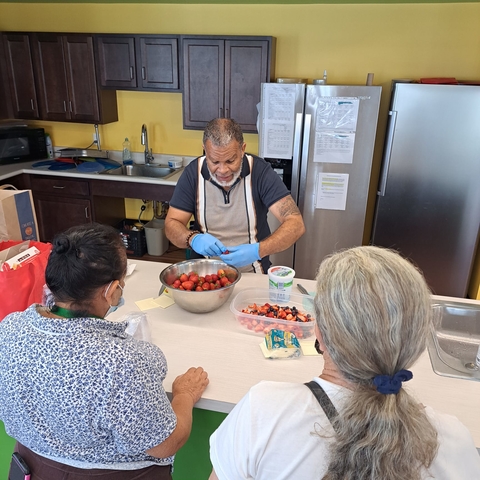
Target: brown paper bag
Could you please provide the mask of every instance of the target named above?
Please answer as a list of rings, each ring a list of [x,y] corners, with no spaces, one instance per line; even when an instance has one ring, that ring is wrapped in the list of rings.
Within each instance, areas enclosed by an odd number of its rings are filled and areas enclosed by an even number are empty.
[[[0,241],[13,240],[11,241],[30,240],[38,241],[38,227],[31,190],[17,190],[11,185],[2,185],[0,188]],[[8,190],[9,187],[14,190]]]

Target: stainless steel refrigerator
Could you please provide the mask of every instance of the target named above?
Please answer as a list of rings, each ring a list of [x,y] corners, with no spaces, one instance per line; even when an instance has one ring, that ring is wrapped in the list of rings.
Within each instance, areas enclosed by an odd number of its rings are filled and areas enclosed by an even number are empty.
[[[372,244],[396,249],[405,257],[411,259],[423,272],[434,293],[440,295],[466,297],[470,276],[478,241],[480,222],[480,86],[419,84],[406,81],[393,81],[392,90],[382,169],[380,178],[372,236]]]
[[[303,216],[307,231],[293,247],[284,252],[270,256],[273,264],[293,267],[297,277],[313,279],[323,258],[337,250],[362,244],[374,145],[381,92],[381,86],[318,85],[263,83],[259,113],[259,155],[269,161],[290,190]],[[272,215],[268,220],[272,231],[278,227],[278,222]]]

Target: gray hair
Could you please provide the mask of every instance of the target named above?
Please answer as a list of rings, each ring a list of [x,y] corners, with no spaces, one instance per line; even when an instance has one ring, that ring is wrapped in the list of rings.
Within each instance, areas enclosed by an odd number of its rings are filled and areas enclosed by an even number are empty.
[[[326,258],[318,268],[315,304],[317,323],[329,355],[343,376],[356,386],[345,407],[335,421],[337,432],[331,451],[331,460],[324,480],[380,478],[384,480],[421,479],[421,467],[429,468],[438,447],[436,431],[427,418],[423,406],[414,401],[402,387],[398,394],[382,395],[373,387],[372,380],[376,375],[392,375],[402,369],[408,369],[419,357],[424,350],[432,319],[430,291],[421,273],[410,263],[393,251],[371,246],[365,246],[342,251]]]
[[[244,142],[243,133],[239,124],[234,119],[217,118],[210,121],[206,126],[203,137],[203,145],[205,145],[207,140],[210,140],[213,145],[219,147],[225,147],[233,140],[237,141],[241,147]]]

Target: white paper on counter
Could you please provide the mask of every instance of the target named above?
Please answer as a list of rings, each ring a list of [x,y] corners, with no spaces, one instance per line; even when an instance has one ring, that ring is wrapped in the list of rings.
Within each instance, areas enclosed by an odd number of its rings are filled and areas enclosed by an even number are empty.
[[[349,174],[325,173],[318,173],[316,184],[315,208],[319,209],[340,210],[345,210],[348,188]]]
[[[160,296],[156,298],[149,298],[137,301],[135,303],[139,309],[143,311],[160,307],[163,308],[167,308],[175,303],[172,297],[165,293]]]

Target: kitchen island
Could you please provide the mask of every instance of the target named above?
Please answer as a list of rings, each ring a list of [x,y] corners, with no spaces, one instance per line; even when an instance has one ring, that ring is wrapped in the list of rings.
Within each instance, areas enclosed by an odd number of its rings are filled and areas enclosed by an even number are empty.
[[[295,359],[266,360],[258,347],[263,337],[254,335],[240,327],[230,309],[230,302],[243,288],[269,288],[267,275],[243,274],[227,303],[213,313],[193,314],[183,310],[175,304],[165,309],[160,307],[144,311],[147,317],[152,340],[165,353],[168,364],[168,373],[163,385],[167,393],[171,392],[173,380],[192,366],[201,366],[208,372],[210,383],[193,411],[193,427],[191,435],[185,446],[177,453],[175,461],[174,480],[207,480],[211,469],[208,440],[225,416],[253,385],[263,380],[294,382],[306,382],[322,372],[323,360],[322,356],[304,356]],[[456,416],[470,430],[476,446],[480,448],[480,418],[478,411],[480,396],[480,382],[453,379],[436,375],[432,370],[427,350],[413,367],[413,379],[403,386],[421,402],[430,405],[436,410]],[[109,316],[110,320],[118,320],[132,312],[140,311],[135,301],[157,297],[160,286],[159,275],[169,264],[130,259],[129,264],[136,264],[133,273],[127,277],[124,291],[125,305]],[[7,453],[13,450],[14,440],[6,437],[0,422],[0,441]],[[295,279],[294,284],[300,283],[312,293],[316,287],[313,280]],[[480,301],[458,299],[453,300],[463,302],[480,306]],[[433,297],[438,300],[447,297]],[[298,291],[295,285],[293,291]]]
[[[263,380],[294,382],[307,382],[322,372],[323,360],[321,356],[302,356],[296,359],[276,360],[266,360],[259,347],[262,337],[250,333],[238,324],[230,308],[230,303],[236,294],[246,287],[268,288],[268,276],[255,274],[243,274],[229,301],[216,311],[203,314],[195,314],[184,311],[175,304],[165,309],[161,307],[145,311],[150,328],[153,342],[161,348],[167,358],[169,371],[164,383],[166,391],[170,393],[173,380],[192,366],[201,366],[209,373],[210,383],[196,407],[200,409],[228,413],[253,385]],[[456,416],[471,431],[476,447],[480,448],[480,417],[478,413],[480,398],[480,382],[455,379],[439,376],[433,372],[426,349],[412,369],[414,378],[404,386],[421,402],[431,406],[436,410]],[[109,317],[115,320],[130,312],[139,312],[136,301],[157,296],[160,287],[159,274],[169,264],[136,261],[135,271],[127,278],[124,292],[125,306]],[[311,292],[315,290],[315,282],[311,280],[297,280]],[[458,301],[480,306],[480,301],[460,299],[454,299]],[[447,297],[433,297],[438,300]]]

